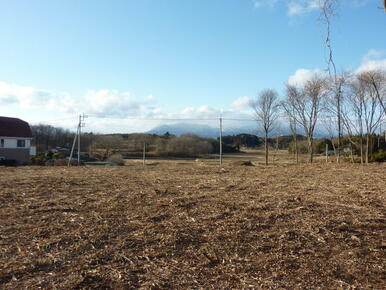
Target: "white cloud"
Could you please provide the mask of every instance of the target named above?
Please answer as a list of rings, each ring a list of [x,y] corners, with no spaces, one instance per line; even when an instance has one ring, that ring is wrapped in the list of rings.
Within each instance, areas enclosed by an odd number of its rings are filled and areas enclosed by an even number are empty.
[[[386,72],[386,59],[381,59],[383,60],[374,60],[368,61],[364,63],[358,68],[357,72],[360,72],[372,70],[385,70]]]
[[[202,119],[211,118],[215,118],[220,116],[221,112],[221,110],[211,107],[207,105],[206,105],[201,106],[196,108],[194,107],[188,107],[182,110],[181,113],[173,114],[172,113],[173,117],[180,118],[204,118]]]
[[[245,96],[241,96],[243,97],[238,97],[232,104],[231,106],[236,110],[243,110],[249,108],[253,100],[251,97]]]
[[[36,107],[40,107],[51,110],[56,110],[60,112],[73,112],[73,100],[68,94],[64,93],[53,93],[47,90],[39,89],[11,84],[4,82],[0,82],[0,104],[16,104],[23,108]]]
[[[117,90],[108,90],[88,90],[86,94],[80,99],[81,107],[85,108],[87,112],[91,114],[110,115],[120,117],[131,115],[137,115],[140,109],[140,103],[130,98],[130,94],[126,92],[121,92]]]
[[[357,70],[355,71],[360,72],[371,70],[385,70],[386,72],[386,50],[378,50],[372,49],[367,52],[367,53],[363,58],[361,64]]]
[[[363,56],[362,61],[360,65],[357,69],[353,70],[357,73],[370,70],[382,70],[386,71],[386,50],[379,50],[371,49]],[[306,81],[311,79],[315,74],[325,74],[327,73],[319,69],[312,69],[314,70],[306,69],[297,69],[294,74],[289,77],[287,83],[291,85],[299,86],[303,85]]]
[[[316,75],[319,74],[323,74],[323,72],[319,69],[310,70],[306,69],[298,69],[294,74],[290,76],[287,83],[291,85],[297,86],[301,86],[305,84],[305,82],[311,79]]]
[[[281,0],[253,0],[253,4],[254,8],[268,7],[272,8]]]
[[[303,9],[304,10],[303,6],[298,3],[294,2],[290,2],[288,5],[288,15],[295,15],[303,13]]]
[[[0,105],[2,109],[9,112],[13,111],[18,113],[12,116],[23,118],[33,124],[42,122],[66,128],[73,129],[77,121],[76,115],[83,112],[90,117],[86,120],[86,131],[106,133],[119,132],[143,132],[159,125],[177,121],[172,119],[197,119],[198,123],[218,124],[217,119],[222,113],[225,118],[248,118],[243,110],[251,99],[247,97],[237,98],[232,104],[231,108],[225,111],[206,105],[195,107],[189,107],[176,112],[168,112],[164,110],[157,104],[156,99],[153,95],[146,96],[137,99],[127,92],[107,89],[97,90],[87,90],[81,97],[74,97],[67,93],[58,93],[46,90],[0,82]],[[47,115],[53,116],[55,118],[47,117]]]
[[[96,115],[119,117],[135,116],[158,113],[155,104],[155,98],[152,96],[147,96],[142,100],[136,100],[127,92],[123,92],[116,90],[110,90],[106,89],[100,90],[88,90],[83,96],[76,98],[67,93],[57,93],[46,90],[0,82],[0,105],[4,106],[11,105],[15,105],[20,108],[29,109],[36,109],[48,112],[55,113],[71,114],[83,112]]]
[[[299,1],[290,1],[288,4],[288,15],[293,16],[302,14],[314,11],[320,9],[320,4],[319,0],[305,0],[301,1],[297,0]]]
[[[280,4],[281,5],[286,5],[287,7],[287,14],[290,16],[300,15],[305,13],[315,11],[313,10],[318,10],[320,6],[320,1],[318,0],[293,0],[289,1],[285,0],[254,0],[253,3],[254,7],[257,8],[268,7],[273,8]]]
[[[154,101],[155,99],[156,98],[152,95],[147,95],[149,96],[145,96],[145,100],[148,101]]]
[[[320,9],[321,3],[322,0],[252,0],[254,8],[259,8],[268,7],[272,8],[280,6],[287,6],[287,15],[291,17],[297,16],[316,11]],[[360,8],[366,5],[372,1],[370,0],[342,0],[338,1],[339,5],[344,6],[345,9],[350,8]]]
[[[253,1],[253,4],[255,8],[260,8],[263,4],[263,2],[261,1],[255,1],[257,0]]]

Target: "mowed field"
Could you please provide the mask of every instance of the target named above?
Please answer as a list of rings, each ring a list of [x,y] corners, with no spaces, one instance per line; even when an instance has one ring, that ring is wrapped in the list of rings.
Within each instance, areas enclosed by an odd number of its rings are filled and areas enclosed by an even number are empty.
[[[205,162],[177,163],[155,163],[147,167],[130,161],[127,167],[36,167],[0,168],[0,289],[45,288],[69,289],[108,288],[120,289],[151,288],[204,288],[209,289],[232,288],[371,288],[380,289],[385,287],[386,270],[386,164],[374,164],[367,166],[344,164],[287,164],[264,166],[239,166],[227,161],[222,168]]]

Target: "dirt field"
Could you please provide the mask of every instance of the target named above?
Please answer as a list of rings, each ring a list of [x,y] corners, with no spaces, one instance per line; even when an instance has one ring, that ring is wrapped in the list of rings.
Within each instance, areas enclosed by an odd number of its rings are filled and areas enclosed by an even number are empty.
[[[35,167],[13,168],[0,168],[0,289],[37,288],[83,289],[92,288],[210,288],[348,288],[352,287],[381,289],[385,286],[386,252],[386,164],[369,166],[322,164],[310,165],[238,166],[226,163],[223,170],[198,161],[194,164],[162,164],[144,167],[133,162],[130,166],[120,167],[44,168]]]

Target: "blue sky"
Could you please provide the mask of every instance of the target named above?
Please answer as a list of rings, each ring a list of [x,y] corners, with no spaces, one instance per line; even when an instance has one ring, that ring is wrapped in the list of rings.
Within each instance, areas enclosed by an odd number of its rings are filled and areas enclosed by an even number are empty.
[[[323,45],[324,29],[318,18],[317,0],[108,0],[67,0],[63,1],[41,0],[0,0],[0,115],[20,117],[33,123],[68,118],[81,112],[119,117],[205,117],[218,115],[221,109],[230,114],[238,114],[247,111],[246,103],[264,88],[273,88],[282,94],[285,82],[291,77],[302,77],[312,70],[326,69],[326,52]],[[339,15],[334,19],[332,38],[337,68],[356,70],[361,66],[372,65],[386,67],[386,14],[378,7],[382,5],[382,0],[340,0]],[[106,131],[139,130],[130,126],[151,126],[138,123],[127,125],[122,121],[102,120],[92,126],[93,130]],[[70,127],[68,121],[58,121],[58,125]]]

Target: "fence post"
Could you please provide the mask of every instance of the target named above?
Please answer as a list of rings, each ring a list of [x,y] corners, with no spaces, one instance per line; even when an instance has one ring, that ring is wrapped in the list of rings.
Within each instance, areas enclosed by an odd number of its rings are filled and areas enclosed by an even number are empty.
[[[146,160],[146,142],[144,142],[143,151],[143,166],[145,166]]]
[[[219,119],[220,125],[220,135],[219,142],[220,144],[219,143],[220,149],[220,166],[221,166],[223,162],[222,157],[222,117],[221,115]]]

